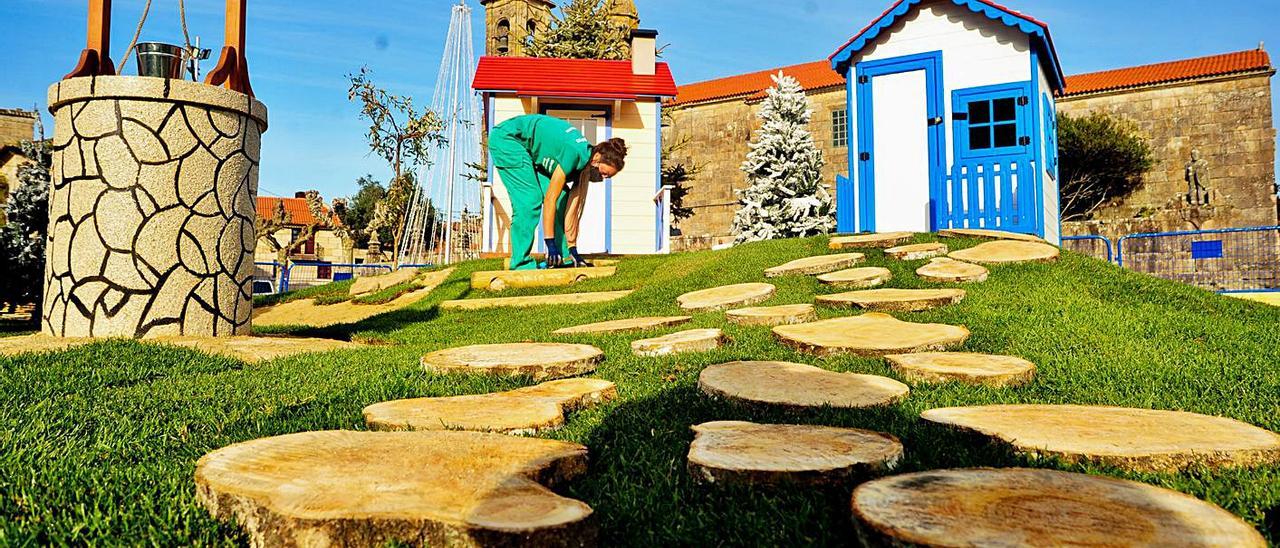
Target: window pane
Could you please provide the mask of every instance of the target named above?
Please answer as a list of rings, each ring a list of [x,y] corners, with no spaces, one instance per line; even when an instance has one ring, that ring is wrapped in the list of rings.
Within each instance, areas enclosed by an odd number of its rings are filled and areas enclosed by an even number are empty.
[[[968,103],[969,115],[969,122],[972,124],[981,124],[990,122],[990,102],[986,101],[977,101]]]
[[[994,126],[995,142],[995,147],[1011,147],[1017,145],[1017,126],[1015,122],[1008,124],[998,124]]]
[[[971,127],[969,130],[969,146],[970,150],[979,150],[991,148],[990,128],[986,125],[981,127]]]
[[[994,117],[996,122],[1007,121],[1012,121],[1016,120],[1016,105],[1014,97],[1005,99],[998,99],[994,101]]]
[[[848,145],[848,122],[846,110],[834,110],[832,113],[832,147],[843,147]]]

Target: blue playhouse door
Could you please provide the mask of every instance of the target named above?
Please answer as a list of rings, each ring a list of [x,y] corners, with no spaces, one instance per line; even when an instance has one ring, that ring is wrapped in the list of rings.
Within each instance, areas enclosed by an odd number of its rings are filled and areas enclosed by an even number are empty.
[[[1035,152],[1041,141],[1035,131],[1034,114],[1030,81],[1006,84],[957,90],[952,93],[954,145],[954,163],[943,185],[947,187],[941,202],[941,220],[948,227],[986,228],[1036,234],[1036,202],[1040,178],[1035,165]]]
[[[929,53],[860,63],[856,66],[858,151],[854,159],[858,175],[857,209],[860,231],[893,231],[929,232],[938,229],[936,202],[944,172],[945,144],[940,52]]]

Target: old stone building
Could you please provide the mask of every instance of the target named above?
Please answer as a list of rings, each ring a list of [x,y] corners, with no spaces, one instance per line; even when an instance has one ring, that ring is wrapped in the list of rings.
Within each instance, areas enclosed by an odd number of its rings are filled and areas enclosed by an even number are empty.
[[[525,56],[524,47],[530,37],[547,28],[553,19],[552,12],[556,4],[550,0],[481,0],[480,4],[484,7],[486,20],[486,41],[485,54],[491,56]]]
[[[1275,170],[1275,131],[1272,120],[1270,78],[1275,72],[1262,49],[1067,77],[1067,92],[1058,102],[1060,111],[1077,116],[1101,110],[1134,122],[1149,139],[1157,162],[1139,190],[1098,210],[1094,221],[1064,223],[1063,235],[1102,233],[1110,237],[1142,231],[1277,225]],[[814,112],[810,130],[822,145],[827,164],[825,175],[833,188],[836,175],[847,173],[848,117],[844,79],[825,60],[680,86],[678,97],[667,105],[666,142],[680,144],[672,158],[698,166],[700,170],[683,203],[696,213],[679,224],[681,235],[672,241],[677,248],[701,248],[732,241],[731,221],[738,206],[734,191],[746,188],[746,178],[739,168],[746,155],[763,91],[771,84],[769,76],[780,71],[798,79],[808,95]],[[1209,165],[1210,205],[1192,208],[1186,203],[1185,168],[1194,148]]]
[[[16,109],[0,109],[0,206],[6,203],[12,191],[16,189],[18,167],[28,159],[22,153],[21,143],[34,138],[34,130],[37,116],[35,112]],[[0,210],[0,219],[3,219],[3,212]]]

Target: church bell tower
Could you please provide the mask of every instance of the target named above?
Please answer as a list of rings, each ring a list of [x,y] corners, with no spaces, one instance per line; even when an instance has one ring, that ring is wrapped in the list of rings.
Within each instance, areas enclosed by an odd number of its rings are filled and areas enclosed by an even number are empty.
[[[548,28],[553,18],[552,11],[556,4],[550,0],[481,0],[480,4],[485,8],[486,26],[486,41],[485,54],[489,56],[526,56],[524,49],[526,40]]]

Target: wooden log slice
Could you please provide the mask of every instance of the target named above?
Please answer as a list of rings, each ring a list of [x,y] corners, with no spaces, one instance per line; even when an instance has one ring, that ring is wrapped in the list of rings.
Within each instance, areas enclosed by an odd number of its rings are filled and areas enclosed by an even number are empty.
[[[693,311],[713,311],[724,310],[735,307],[748,306],[762,302],[772,297],[776,289],[772,284],[762,283],[746,283],[717,287],[686,293],[678,297],[677,301],[682,309]]]
[[[895,371],[910,382],[924,384],[955,382],[1001,388],[1025,385],[1034,378],[1036,368],[1034,363],[1018,357],[967,353],[941,353],[891,355],[884,357]]]
[[[441,310],[472,310],[510,307],[523,308],[539,306],[590,304],[609,302],[621,299],[631,294],[630,290],[620,291],[582,293],[514,297],[470,299],[446,301],[441,304]]]
[[[730,322],[738,325],[757,326],[771,326],[795,324],[815,321],[817,317],[815,306],[808,304],[795,304],[767,307],[746,308],[726,311],[726,319]]]
[[[630,346],[637,356],[656,357],[681,353],[710,351],[721,347],[728,340],[721,329],[698,329],[683,331],[655,338],[633,341]]]
[[[198,500],[216,519],[241,524],[253,546],[368,546],[392,543],[435,546],[516,545],[577,545],[594,543],[596,532],[589,519],[592,509],[585,503],[557,495],[547,488],[581,476],[587,469],[587,448],[576,443],[475,432],[383,432],[321,431],[278,436],[231,445],[208,454],[197,462],[195,473]]]
[[[891,232],[887,233],[875,233],[832,237],[829,243],[829,248],[834,250],[845,249],[886,248],[902,245],[909,241],[915,234],[908,232]]]
[[[976,238],[1000,240],[1011,240],[1043,243],[1047,243],[1045,240],[1034,235],[1004,231],[984,229],[945,229],[938,232],[940,236],[952,238]]]
[[[616,267],[592,267],[588,268],[569,268],[557,269],[484,271],[474,272],[471,277],[471,288],[480,290],[501,291],[513,288],[534,288],[567,286],[588,279],[609,277],[616,274]]]
[[[868,545],[954,546],[1204,546],[1263,547],[1266,543],[1255,529],[1222,508],[1179,492],[1132,481],[1051,470],[1013,468],[936,470],[883,478],[860,485],[852,495],[852,514]]]
[[[802,258],[765,270],[765,276],[770,278],[791,275],[811,275],[828,273],[838,270],[849,268],[860,263],[865,259],[865,255],[861,253],[843,253]]]
[[[706,483],[766,485],[844,486],[869,476],[881,474],[895,467],[903,454],[903,447],[897,438],[889,434],[857,429],[821,426],[760,424],[734,421],[718,421],[692,426],[695,436],[688,454],[688,469],[695,479]]]
[[[929,351],[939,351],[963,344],[971,333],[964,327],[939,324],[921,324],[900,321],[886,314],[872,312],[858,316],[829,319],[805,324],[774,327],[773,333],[780,343],[806,353],[819,356],[829,356],[849,354],[864,356],[878,356]]]
[[[590,345],[551,343],[512,343],[507,344],[476,345],[440,350],[424,356],[421,361],[426,371],[438,373],[471,373],[498,376],[529,376],[538,381],[576,376],[591,373],[604,358],[604,352]]]
[[[421,272],[418,268],[402,268],[389,273],[373,276],[362,276],[355,279],[349,289],[349,294],[353,296],[376,292],[397,285],[411,281]]]
[[[1113,407],[1069,405],[991,405],[983,406],[931,409],[920,415],[926,420],[976,433],[1011,446],[1015,451],[1032,456],[1056,457],[1066,462],[1094,462],[1132,471],[1155,472],[1174,472],[1200,466],[1209,468],[1250,467],[1280,462],[1280,435],[1233,419],[1185,412]]]
[[[185,347],[210,354],[219,355],[254,363],[280,358],[312,353],[365,348],[363,344],[329,339],[275,336],[267,337],[254,337],[248,336],[226,337],[165,336],[145,339],[145,344],[162,344]]]
[[[364,408],[363,413],[366,423],[371,430],[393,431],[402,430],[461,430],[495,432],[510,434],[536,434],[561,428],[565,423],[567,413],[597,405],[617,398],[615,383],[597,379],[578,379],[556,380],[530,387],[497,393],[448,397],[405,399],[374,404]]]
[[[922,266],[916,270],[917,276],[927,281],[939,283],[973,283],[985,281],[989,275],[989,270],[982,266],[955,260],[950,258],[941,257],[933,259],[930,263]]]
[[[917,244],[894,247],[885,250],[886,255],[895,259],[905,261],[923,260],[946,255],[948,251],[948,247],[944,244],[940,243],[923,243]]]
[[[873,289],[817,296],[815,301],[820,304],[837,307],[854,307],[871,310],[909,312],[928,310],[960,302],[967,293],[961,289]]]
[[[692,320],[691,316],[675,316],[673,317],[646,317],[615,320],[564,328],[553,331],[553,334],[563,335],[582,334],[603,334],[640,331],[682,325]]]
[[[989,264],[1006,264],[1026,262],[1052,262],[1057,260],[1060,254],[1059,249],[1050,244],[1020,241],[998,240],[980,244],[974,247],[956,251],[949,254],[951,258],[972,263]]]
[[[710,396],[748,405],[776,406],[792,409],[803,409],[827,407],[850,409],[887,406],[906,398],[910,390],[907,385],[887,377],[850,373],[838,373],[803,364],[784,362],[752,361],[741,361],[709,366],[699,376],[699,389]]]
[[[892,273],[889,269],[880,267],[863,267],[839,271],[818,276],[817,279],[824,284],[843,289],[865,289],[879,286],[892,279]]]

